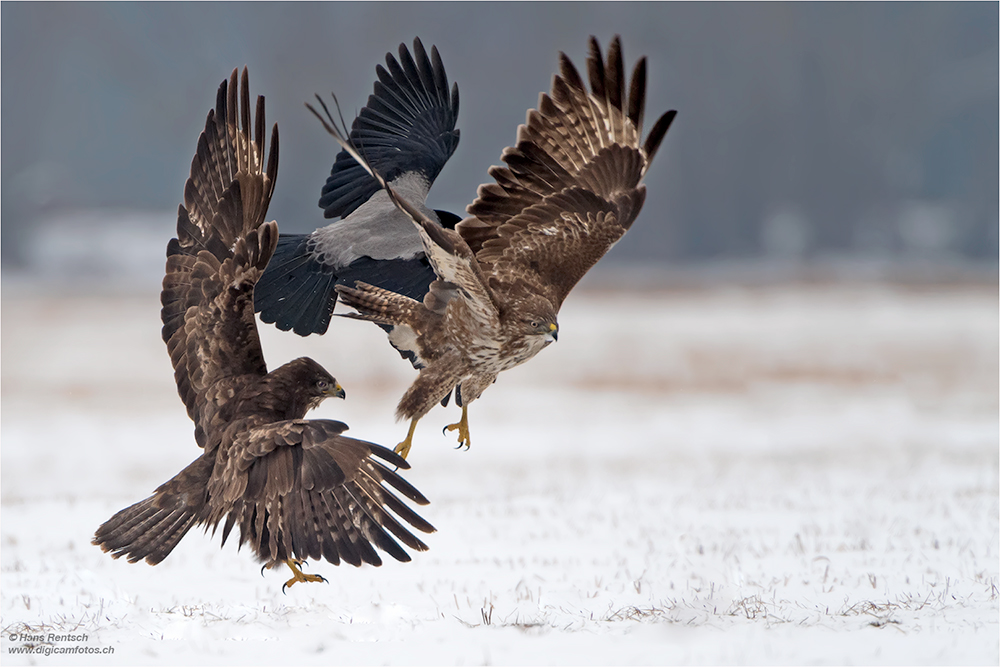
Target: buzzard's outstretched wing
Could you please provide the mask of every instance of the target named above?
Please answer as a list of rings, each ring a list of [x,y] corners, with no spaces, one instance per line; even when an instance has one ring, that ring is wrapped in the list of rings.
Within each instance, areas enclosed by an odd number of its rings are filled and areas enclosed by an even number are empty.
[[[476,200],[467,208],[470,216],[458,224],[457,229],[473,251],[486,272],[504,283],[526,281],[558,307],[572,288],[629,228],[641,209],[646,189],[640,182],[676,113],[669,110],[656,123],[646,141],[642,142],[642,119],[645,101],[646,58],[637,61],[627,93],[620,40],[614,37],[605,63],[596,40],[591,36],[588,67],[591,90],[589,94],[579,74],[565,54],[560,54],[560,73],[553,78],[552,93],[540,95],[539,109],[528,112],[526,125],[518,127],[517,144],[504,150],[501,158],[508,166],[489,169],[496,182],[481,186]]]
[[[337,299],[336,284],[351,286],[359,280],[417,299],[422,298],[434,276],[418,237],[406,217],[394,207],[373,177],[345,151],[339,152],[319,202],[326,218],[344,218],[309,234],[282,234],[274,257],[257,286],[254,300],[262,320],[303,336],[326,332]],[[399,47],[399,60],[387,53],[385,68],[378,66],[374,92],[352,125],[350,140],[386,179],[405,192],[407,197],[447,227],[453,227],[460,219],[454,214],[426,209],[423,205],[432,184],[458,145],[459,133],[456,127],[459,103],[457,84],[450,86],[436,46],[428,55],[419,39],[413,40],[413,56],[402,43]]]
[[[433,528],[392,493],[390,486],[414,503],[429,504],[423,495],[374,456],[393,466],[408,469],[406,461],[385,447],[343,436],[346,424],[329,420],[292,420],[250,429],[240,435],[221,471],[217,472],[209,486],[210,495],[217,496],[224,506],[231,508],[223,529],[223,542],[235,524],[240,527],[240,543],[251,542],[261,559],[272,562],[294,558],[326,559],[337,565],[341,559],[355,566],[366,563],[378,566],[382,562],[373,544],[400,561],[410,561],[410,556],[389,533],[414,550],[426,551],[426,545],[410,533],[388,510],[423,532],[433,532]]]
[[[209,113],[184,191],[184,203],[178,210],[177,237],[169,242],[161,299],[162,336],[168,347],[179,393],[195,425],[198,444],[205,447],[209,422],[243,376],[263,376],[266,370],[253,312],[253,288],[273,253],[278,235],[275,223],[263,223],[276,179],[278,158],[278,127],[273,128],[266,169],[264,162],[264,97],[257,100],[255,133],[251,137],[248,74],[244,68],[240,90],[242,105],[237,104],[237,70],[219,86],[216,109]]]
[[[379,459],[396,468],[409,469],[407,461],[384,447],[341,435],[348,428],[343,423],[329,420],[293,420],[252,427],[240,433],[222,462],[208,451],[146,499],[118,512],[98,529],[93,541],[116,558],[126,556],[131,563],[143,559],[154,565],[164,560],[194,524],[206,523],[214,528],[224,517],[223,544],[235,525],[240,529],[240,544],[249,543],[264,562],[272,563],[293,558],[326,559],[335,564],[382,564],[373,544],[399,561],[408,562],[412,558],[392,537],[418,552],[428,548],[399,521],[428,534],[435,529],[392,492],[423,506],[428,499]]]

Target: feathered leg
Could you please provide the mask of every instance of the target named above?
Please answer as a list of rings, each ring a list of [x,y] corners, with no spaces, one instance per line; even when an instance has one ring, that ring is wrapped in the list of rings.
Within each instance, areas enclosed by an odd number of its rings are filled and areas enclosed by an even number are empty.
[[[417,422],[445,397],[461,381],[463,374],[459,353],[453,351],[443,355],[421,371],[418,377],[405,393],[397,406],[396,419],[411,419],[407,437],[394,450],[405,458],[412,444],[412,439]]]

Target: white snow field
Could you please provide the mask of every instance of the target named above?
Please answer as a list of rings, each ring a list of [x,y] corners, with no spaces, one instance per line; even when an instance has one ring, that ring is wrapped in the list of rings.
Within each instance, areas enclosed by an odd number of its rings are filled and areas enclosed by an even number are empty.
[[[176,394],[160,329],[157,293],[89,296],[83,289],[61,295],[5,284],[2,319],[2,661],[6,664],[890,664],[999,664],[998,616],[998,400],[1000,316],[996,283],[917,287],[827,284],[622,292],[587,288],[573,293],[560,315],[560,340],[527,364],[504,374],[470,410],[472,449],[458,452],[441,428],[458,417],[457,407],[437,408],[419,425],[407,477],[433,501],[420,512],[439,529],[410,563],[357,568],[313,561],[306,569],[330,580],[280,591],[288,571],[261,571],[251,554],[196,530],[158,567],[114,560],[89,543],[95,528],[116,511],[144,497],[198,455],[190,423]],[[392,411],[414,374],[370,324],[340,319],[325,337],[304,339],[263,326],[263,346],[271,367],[306,353],[328,367],[347,390],[347,401],[328,401],[313,415],[347,421],[354,436],[392,446],[406,433]]]

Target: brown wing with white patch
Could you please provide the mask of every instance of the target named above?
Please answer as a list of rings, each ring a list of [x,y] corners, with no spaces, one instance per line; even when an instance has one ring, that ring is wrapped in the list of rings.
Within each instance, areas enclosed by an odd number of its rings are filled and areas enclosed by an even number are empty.
[[[168,347],[180,395],[195,425],[198,444],[206,447],[208,424],[220,406],[241,386],[240,376],[266,374],[266,368],[254,319],[253,288],[273,253],[278,238],[277,225],[263,222],[276,180],[278,153],[277,125],[273,129],[266,168],[264,161],[265,122],[263,97],[257,98],[255,132],[251,138],[248,75],[244,68],[237,101],[237,70],[219,86],[216,109],[209,113],[184,191],[184,203],[178,210],[177,237],[168,243],[166,269],[161,296],[162,336]]]
[[[223,531],[223,542],[235,524],[240,526],[240,543],[249,542],[266,563],[295,558],[326,559],[337,565],[341,559],[356,566],[365,563],[381,565],[375,545],[401,562],[411,558],[392,536],[417,552],[428,549],[396,517],[422,532],[434,532],[434,528],[404,504],[392,490],[421,505],[429,503],[423,495],[378,459],[398,468],[410,468],[406,461],[387,448],[341,435],[348,428],[343,423],[330,420],[292,420],[243,429],[229,450],[223,468],[215,473],[207,491],[216,501],[214,523],[228,512]]]
[[[541,94],[538,110],[529,110],[526,124],[519,127],[516,146],[505,149],[501,158],[508,166],[489,169],[496,182],[481,186],[476,200],[467,208],[470,215],[456,227],[487,273],[503,282],[519,279],[533,282],[546,292],[557,307],[579,280],[630,227],[642,207],[646,188],[639,184],[676,113],[670,110],[657,121],[645,142],[641,142],[646,72],[645,58],[639,60],[634,69],[627,95],[620,40],[614,37],[605,63],[596,40],[591,37],[588,64],[591,93],[566,55],[560,53],[560,73],[554,77],[551,94]]]

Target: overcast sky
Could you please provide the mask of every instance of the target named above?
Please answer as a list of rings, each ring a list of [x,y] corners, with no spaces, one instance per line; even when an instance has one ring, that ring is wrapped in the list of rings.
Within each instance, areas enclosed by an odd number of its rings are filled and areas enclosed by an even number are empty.
[[[582,67],[590,33],[606,45],[614,33],[621,33],[628,68],[641,54],[648,57],[647,121],[674,107],[679,115],[647,177],[649,196],[639,221],[614,251],[616,259],[669,260],[780,256],[809,258],[832,254],[985,258],[996,263],[998,213],[998,4],[992,3],[727,4],[593,3],[6,3],[2,4],[2,247],[5,264],[16,265],[43,231],[96,208],[98,221],[116,211],[148,212],[130,225],[171,218],[179,202],[196,142],[219,83],[235,66],[249,65],[252,93],[266,95],[268,120],[281,126],[281,168],[271,213],[285,231],[306,231],[325,223],[316,201],[337,149],[302,104],[316,93],[336,92],[347,114],[361,108],[371,91],[375,65],[415,36],[439,48],[449,77],[459,85],[461,143],[430,194],[430,206],[462,212],[541,91],[548,88],[561,49]]]

